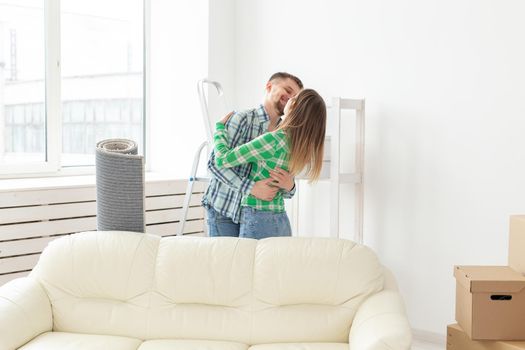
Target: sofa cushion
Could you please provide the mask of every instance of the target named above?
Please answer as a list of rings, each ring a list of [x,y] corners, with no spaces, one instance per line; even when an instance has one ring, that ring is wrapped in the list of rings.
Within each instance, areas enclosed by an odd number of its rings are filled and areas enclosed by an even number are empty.
[[[46,248],[33,272],[38,275],[41,281],[50,293],[51,297],[68,296],[127,301],[151,290],[152,282],[154,278],[158,247],[160,240],[158,236],[127,232],[109,231],[107,232],[89,232],[72,235],[51,242]]]
[[[138,233],[111,231],[109,232],[89,232],[76,234],[58,239],[50,243],[43,253],[31,276],[39,280],[46,290],[52,305],[53,317],[53,330],[65,332],[116,335],[140,338],[146,338],[148,308],[155,272],[157,253],[160,237]]]
[[[215,341],[197,340],[149,340],[151,341],[146,341],[140,346],[138,350],[247,350],[249,345],[233,342]]]
[[[335,342],[346,343],[353,318],[358,307],[368,296],[382,289],[383,285],[383,268],[374,253],[367,246],[358,245],[351,241],[328,238],[316,238],[281,237],[261,240],[257,244],[254,272],[254,312],[252,344],[295,342]]]
[[[136,350],[142,342],[141,340],[125,337],[101,335],[82,334],[58,332],[48,332],[42,334],[20,348],[18,350],[87,350],[100,349],[123,350]]]
[[[253,274],[255,250],[258,241],[250,239],[239,239],[231,237],[223,237],[219,239],[211,239],[203,237],[195,237],[195,239],[181,239],[181,237],[167,237],[160,242],[156,267],[156,291],[168,298],[170,302],[180,304],[200,304],[233,307],[241,307],[249,305],[252,299]]]
[[[148,339],[169,338],[223,340],[245,343],[250,341],[252,318],[251,313],[254,259],[257,240],[226,237],[215,239],[203,237],[171,237],[162,239],[159,248],[156,270],[155,289],[151,299]]]
[[[269,238],[258,242],[255,259],[254,282],[254,293],[256,298],[263,302],[276,306],[306,304],[311,304],[337,306],[350,302],[354,305],[362,300],[363,296],[380,290],[383,286],[383,269],[376,256],[369,248],[347,240],[324,238],[313,239],[309,238],[287,237],[285,238]]]
[[[345,343],[274,343],[272,344],[264,344],[251,346],[248,350],[349,350],[349,344]]]

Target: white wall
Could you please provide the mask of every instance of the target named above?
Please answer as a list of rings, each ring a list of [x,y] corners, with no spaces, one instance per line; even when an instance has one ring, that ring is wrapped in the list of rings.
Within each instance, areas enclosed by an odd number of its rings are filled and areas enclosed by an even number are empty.
[[[206,139],[197,92],[197,82],[203,78],[219,81],[222,85],[225,92],[226,100],[219,100],[215,91],[211,91],[209,103],[210,115],[215,118],[225,113],[227,109],[232,108],[235,88],[235,0],[191,1],[151,0],[151,81],[150,142],[149,161],[152,171],[168,173],[180,178],[185,178],[189,176],[195,153],[199,145]],[[204,175],[206,171],[205,150],[201,157],[198,174]]]
[[[149,121],[150,135],[148,157],[147,161],[152,171],[170,173],[179,178],[185,178],[189,176],[194,155],[200,143],[206,139],[202,124],[202,119],[197,94],[197,81],[208,74],[208,33],[209,25],[207,0],[186,0],[182,1],[160,0],[151,0],[151,41],[150,108]]]
[[[221,101],[214,92],[210,90],[209,107],[210,116],[217,118],[220,113],[224,112],[224,102],[230,108],[234,107],[233,102],[235,90],[235,66],[237,62],[235,40],[236,16],[235,0],[211,0],[209,3],[209,46],[208,79],[220,82],[224,90],[225,101]]]
[[[236,1],[235,30],[235,92],[234,104],[237,108],[253,106],[261,100],[264,83],[270,74],[280,69],[300,75],[306,86],[315,88],[324,96],[365,97],[367,102],[366,153],[365,242],[376,250],[384,263],[397,275],[413,328],[445,335],[446,324],[454,322],[454,282],[452,271],[454,264],[506,264],[508,215],[525,212],[525,138],[522,133],[525,128],[525,23],[522,19],[525,3],[517,0],[423,0],[331,0],[245,1]],[[302,196],[319,215],[302,224],[327,223],[328,198],[322,185]],[[349,191],[342,198],[351,203]]]

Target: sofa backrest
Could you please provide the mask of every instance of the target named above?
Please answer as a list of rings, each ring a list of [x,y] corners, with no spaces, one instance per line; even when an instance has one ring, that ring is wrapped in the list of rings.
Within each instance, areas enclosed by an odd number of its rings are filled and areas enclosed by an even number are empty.
[[[366,247],[343,239],[282,237],[259,240],[231,238],[179,237],[160,238],[152,235],[126,232],[86,232],[55,240],[46,248],[31,275],[43,285],[51,300],[55,331],[120,335],[144,339],[167,338],[226,340],[254,344],[274,342],[347,342],[349,331],[356,309],[363,300],[383,288],[383,270],[375,254]]]

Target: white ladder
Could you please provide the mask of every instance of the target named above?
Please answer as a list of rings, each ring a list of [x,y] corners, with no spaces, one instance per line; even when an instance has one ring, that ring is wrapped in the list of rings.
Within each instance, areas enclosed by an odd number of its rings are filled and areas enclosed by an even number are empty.
[[[198,93],[203,121],[206,133],[207,140],[200,144],[195,154],[191,171],[188,181],[185,197],[182,209],[182,215],[180,221],[179,229],[176,235],[183,235],[186,222],[192,194],[193,194],[193,187],[195,182],[209,182],[209,177],[198,177],[197,174],[199,165],[203,150],[206,149],[206,159],[207,161],[213,145],[213,127],[211,119],[209,117],[209,113],[205,90],[205,86],[210,85],[216,88],[218,96],[224,98],[224,93],[221,84],[216,81],[212,81],[205,78],[198,81],[197,86]]]

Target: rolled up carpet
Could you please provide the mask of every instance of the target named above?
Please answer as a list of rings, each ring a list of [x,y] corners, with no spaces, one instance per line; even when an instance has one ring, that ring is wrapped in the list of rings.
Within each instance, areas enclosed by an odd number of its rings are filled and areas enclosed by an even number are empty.
[[[145,207],[144,174],[144,157],[137,154],[137,145],[134,141],[125,139],[108,139],[96,143],[96,182],[97,204],[97,227],[98,231],[111,230],[145,232],[145,226],[144,211]]]

